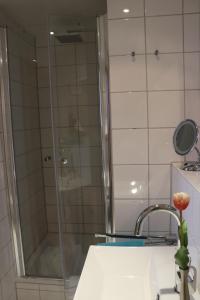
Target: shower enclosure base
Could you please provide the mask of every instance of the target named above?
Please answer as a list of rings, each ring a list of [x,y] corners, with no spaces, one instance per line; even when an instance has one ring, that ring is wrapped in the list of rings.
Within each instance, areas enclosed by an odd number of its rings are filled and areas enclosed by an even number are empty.
[[[36,250],[30,257],[26,263],[26,272],[27,276],[34,277],[54,278],[61,279],[63,278],[63,274],[61,266],[61,254],[59,244],[59,237],[57,233],[52,233],[47,235],[45,239],[41,242],[39,247]],[[80,245],[80,237],[82,240],[82,244],[83,242],[87,243],[87,236],[77,235],[77,241],[72,234],[66,234],[62,237],[64,237],[65,241],[68,246],[65,250],[65,257],[67,266],[67,270],[70,275],[70,278],[79,277],[84,263],[86,253],[83,253],[83,249]],[[75,257],[75,259],[72,258]]]
[[[84,259],[79,243],[77,243],[76,238],[74,241],[74,236],[65,234],[64,236],[65,240],[68,245],[67,252],[65,256],[67,259],[70,276],[65,282],[63,279],[63,275],[61,267],[61,261],[58,234],[48,234],[37,249],[31,256],[27,262],[27,267],[26,271],[28,276],[17,278],[16,284],[18,300],[30,299],[28,298],[31,293],[31,300],[42,300],[47,299],[54,300],[73,300],[74,295],[77,287]],[[72,256],[75,255],[77,263],[78,264],[72,263]],[[27,298],[23,296],[27,294]]]
[[[28,275],[38,277],[38,275],[42,277],[58,278],[62,279],[62,273],[60,259],[60,250],[59,245],[54,244],[50,243],[46,238],[32,255],[29,259],[27,263],[27,269],[26,271]]]
[[[53,300],[73,300],[77,285],[79,280],[79,276],[75,277],[72,279],[74,283],[74,287],[70,288],[66,288],[63,279],[33,278],[26,277],[18,278],[16,281],[16,287],[18,300],[22,300],[31,298],[31,300],[42,300],[46,299]]]

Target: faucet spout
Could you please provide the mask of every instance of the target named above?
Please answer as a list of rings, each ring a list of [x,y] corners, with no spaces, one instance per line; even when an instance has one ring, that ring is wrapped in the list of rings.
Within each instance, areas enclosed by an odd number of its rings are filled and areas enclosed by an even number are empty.
[[[176,220],[179,226],[180,224],[180,219],[178,213],[177,213],[175,208],[169,205],[165,204],[158,204],[150,206],[143,211],[141,213],[138,217],[136,223],[134,233],[134,235],[140,236],[142,232],[142,229],[144,221],[149,215],[161,211],[159,212],[163,212],[171,214]]]

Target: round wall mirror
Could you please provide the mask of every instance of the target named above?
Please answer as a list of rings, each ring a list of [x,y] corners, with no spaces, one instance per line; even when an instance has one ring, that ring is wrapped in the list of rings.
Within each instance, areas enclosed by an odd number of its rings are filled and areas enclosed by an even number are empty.
[[[185,155],[189,153],[195,146],[198,141],[199,133],[198,127],[194,121],[190,119],[185,119],[187,120],[182,121],[177,127],[174,133],[173,140],[174,147],[177,154],[181,155]]]

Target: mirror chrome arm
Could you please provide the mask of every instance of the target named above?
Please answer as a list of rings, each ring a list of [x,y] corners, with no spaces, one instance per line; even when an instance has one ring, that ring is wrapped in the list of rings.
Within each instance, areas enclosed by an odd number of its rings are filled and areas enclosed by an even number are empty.
[[[198,157],[198,162],[200,162],[200,151],[199,150],[195,145],[194,149],[196,150]]]

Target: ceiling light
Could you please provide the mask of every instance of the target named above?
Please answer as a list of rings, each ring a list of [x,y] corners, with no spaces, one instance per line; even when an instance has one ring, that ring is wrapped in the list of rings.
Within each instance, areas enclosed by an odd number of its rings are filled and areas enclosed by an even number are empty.
[[[54,32],[52,31],[50,31],[50,35],[54,35]]]
[[[124,13],[129,13],[130,11],[130,9],[126,8],[124,9],[123,10]]]

